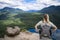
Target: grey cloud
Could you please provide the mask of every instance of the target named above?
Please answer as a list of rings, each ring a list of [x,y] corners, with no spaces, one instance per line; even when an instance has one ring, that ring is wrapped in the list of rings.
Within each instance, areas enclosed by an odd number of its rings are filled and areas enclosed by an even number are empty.
[[[9,3],[4,2],[0,2],[0,4],[5,5],[12,7],[15,7],[19,5],[13,5]]]
[[[11,4],[4,2],[0,2],[0,4],[4,4],[11,5]]]

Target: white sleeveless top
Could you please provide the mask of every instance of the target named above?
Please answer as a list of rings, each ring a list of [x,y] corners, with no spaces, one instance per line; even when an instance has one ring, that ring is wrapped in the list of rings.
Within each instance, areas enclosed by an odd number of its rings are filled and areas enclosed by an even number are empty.
[[[38,26],[39,24],[43,31],[42,32],[42,33],[47,34],[48,34],[51,27],[55,27],[55,26],[52,22],[48,22],[50,23],[39,21],[41,22],[37,23]]]

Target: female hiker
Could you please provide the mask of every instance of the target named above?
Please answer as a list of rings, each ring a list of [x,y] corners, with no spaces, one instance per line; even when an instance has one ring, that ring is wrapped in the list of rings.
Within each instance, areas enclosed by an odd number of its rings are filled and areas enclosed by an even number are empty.
[[[54,32],[57,28],[49,19],[49,15],[48,14],[44,14],[43,19],[44,20],[39,21],[35,26],[36,32],[39,32],[40,36],[41,39],[44,35],[45,33],[49,39],[50,37],[51,39],[51,33],[52,35],[51,28]]]

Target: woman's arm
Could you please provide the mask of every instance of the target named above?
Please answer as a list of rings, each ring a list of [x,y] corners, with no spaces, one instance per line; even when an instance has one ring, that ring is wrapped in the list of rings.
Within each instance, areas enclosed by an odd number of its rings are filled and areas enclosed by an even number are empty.
[[[55,26],[52,22],[51,25],[53,30],[57,30],[56,24]]]
[[[35,27],[37,33],[39,31],[38,26],[41,25],[41,21],[39,21],[35,26]]]

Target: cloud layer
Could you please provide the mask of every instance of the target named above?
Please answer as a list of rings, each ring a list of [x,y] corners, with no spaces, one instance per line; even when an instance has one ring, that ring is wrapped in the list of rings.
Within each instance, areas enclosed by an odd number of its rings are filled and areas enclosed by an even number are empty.
[[[26,0],[0,0],[0,8],[7,7],[19,8],[26,11],[29,10],[40,10],[46,7],[53,5],[57,6],[60,5],[60,0],[28,0],[30,1]]]

